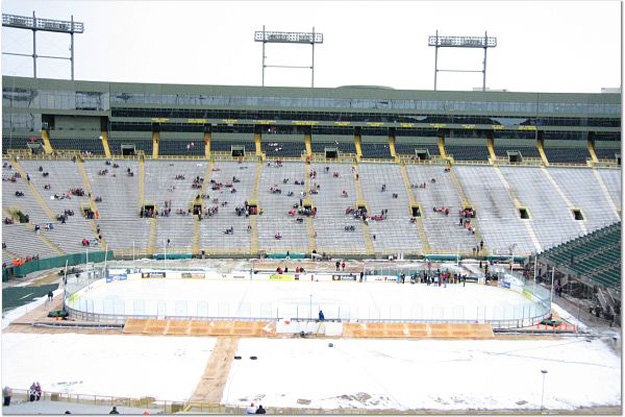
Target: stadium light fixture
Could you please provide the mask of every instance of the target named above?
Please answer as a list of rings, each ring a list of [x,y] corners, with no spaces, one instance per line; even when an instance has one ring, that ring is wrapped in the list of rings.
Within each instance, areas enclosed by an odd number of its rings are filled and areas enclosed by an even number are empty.
[[[71,79],[74,80],[74,33],[80,34],[84,32],[84,23],[73,21],[73,14],[70,21],[64,20],[37,18],[33,10],[33,16],[22,16],[2,13],[2,26],[6,27],[31,30],[33,34],[33,54],[28,54],[4,52],[1,53],[7,55],[33,57],[34,78],[37,78],[37,58],[58,59],[69,60],[71,64]],[[70,57],[37,55],[36,31],[62,33],[69,34],[71,39],[70,52]]]
[[[306,69],[311,69],[311,87],[314,87],[314,60],[315,44],[323,44],[323,34],[315,31],[314,26],[311,32],[292,32],[266,31],[263,25],[263,30],[254,32],[254,42],[262,42],[262,85],[264,88],[265,82],[265,68],[277,68]],[[310,66],[276,65],[266,65],[265,62],[266,57],[265,52],[266,43],[299,44],[310,44],[312,48],[312,62]]]
[[[428,46],[435,47],[435,63],[434,86],[435,92],[437,88],[437,72],[479,72],[483,73],[483,84],[482,91],[486,91],[486,74],[487,52],[487,48],[493,48],[497,46],[497,38],[488,36],[486,31],[484,37],[472,36],[439,36],[437,29],[435,36],[429,36],[428,41]],[[469,70],[447,69],[438,69],[438,49],[442,47],[469,48],[480,48],[484,49],[483,70]]]

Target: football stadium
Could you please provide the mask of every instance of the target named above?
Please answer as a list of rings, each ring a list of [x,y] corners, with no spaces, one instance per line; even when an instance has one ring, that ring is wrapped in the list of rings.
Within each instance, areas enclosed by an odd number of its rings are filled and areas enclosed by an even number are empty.
[[[497,91],[432,91],[356,85],[328,88],[163,84],[69,80],[2,75],[3,385],[12,388],[13,405],[4,404],[4,414],[108,413],[113,405],[123,413],[242,413],[261,404],[271,414],[462,413],[621,413],[621,97],[620,93],[540,93]],[[42,383],[44,393],[32,394],[33,377]],[[28,355],[36,347],[36,362]]]

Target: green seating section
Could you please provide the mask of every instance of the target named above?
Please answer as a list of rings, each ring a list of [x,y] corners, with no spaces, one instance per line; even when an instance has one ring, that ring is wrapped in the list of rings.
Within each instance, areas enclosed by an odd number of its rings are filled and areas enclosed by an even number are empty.
[[[590,279],[607,288],[611,288],[620,291],[621,283],[621,221],[568,242],[558,245],[540,254],[539,256],[569,269],[582,277]]]

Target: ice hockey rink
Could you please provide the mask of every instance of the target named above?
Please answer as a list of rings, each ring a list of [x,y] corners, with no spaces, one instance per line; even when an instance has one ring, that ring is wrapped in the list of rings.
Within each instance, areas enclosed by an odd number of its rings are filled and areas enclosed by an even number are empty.
[[[235,279],[180,279],[164,278],[109,280],[102,279],[84,288],[68,299],[69,308],[85,312],[99,314],[144,316],[235,318],[257,319],[268,318],[291,318],[300,319],[317,318],[321,309],[327,320],[414,320],[475,321],[516,320],[540,315],[545,308],[521,293],[504,288],[473,283],[438,285],[399,283],[392,281],[317,281],[306,275],[297,281],[274,281],[265,277],[258,277],[251,275]]]

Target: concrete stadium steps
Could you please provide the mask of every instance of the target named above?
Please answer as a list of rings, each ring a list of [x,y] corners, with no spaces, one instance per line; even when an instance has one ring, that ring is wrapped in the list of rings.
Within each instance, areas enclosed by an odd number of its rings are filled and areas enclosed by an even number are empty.
[[[103,234],[109,246],[109,250],[122,251],[128,251],[129,255],[134,243],[135,252],[147,251],[148,247],[150,231],[150,225],[151,219],[139,218],[138,214],[136,219],[100,220],[99,224],[103,233],[106,231],[106,235]]]
[[[193,199],[200,193],[200,189],[191,188],[193,182],[196,177],[203,177],[209,162],[204,160],[185,161],[160,159],[158,160],[145,160],[145,201],[154,201],[159,211],[165,207],[163,202],[171,200],[172,204],[172,212],[181,209],[188,210]],[[185,180],[175,180],[176,175],[185,175]],[[170,216],[176,215],[173,212]]]
[[[410,201],[401,178],[400,166],[396,164],[369,164],[361,163],[358,167],[363,196],[368,205],[371,215],[380,215],[382,210],[388,210],[387,219],[382,221],[369,221],[370,234],[376,236],[373,245],[376,252],[393,251],[412,251],[419,252],[423,251],[416,224],[410,223]],[[387,191],[382,192],[381,188],[384,183]],[[393,193],[399,194],[397,199],[392,198]]]
[[[105,159],[99,160],[85,160],[84,165],[90,183],[95,196],[100,196],[104,201],[97,203],[101,213],[101,219],[108,220],[133,219],[138,218],[140,209],[139,204],[139,186],[138,182],[139,162],[132,160],[113,160],[120,168],[114,168],[105,164]],[[108,169],[109,173],[104,176],[98,175],[98,171]],[[126,174],[129,167],[134,176],[130,177]],[[107,230],[102,229],[103,235],[108,241]]]
[[[19,163],[30,176],[31,182],[43,197],[54,214],[62,214],[64,209],[73,209],[79,216],[80,206],[81,203],[89,203],[89,199],[87,195],[83,197],[72,196],[71,199],[56,200],[51,198],[54,194],[64,194],[71,188],[80,188],[84,189],[83,181],[76,163],[69,161],[51,161],[23,160]],[[43,177],[41,172],[38,171],[38,167],[42,167],[43,171],[48,172],[49,176]],[[45,184],[51,184],[51,190],[43,189]]]
[[[257,218],[259,249],[271,252],[308,252],[308,234],[305,221],[299,224],[296,220],[297,216],[288,216],[288,211],[292,209],[295,204],[299,204],[300,199],[307,199],[300,194],[306,190],[305,184],[306,180],[305,163],[284,162],[281,167],[273,165],[263,167],[258,193],[258,199],[260,206],[265,212]],[[269,189],[274,186],[281,189],[282,194],[272,194]],[[275,239],[275,233],[280,233],[283,238],[279,240]],[[289,179],[288,184],[283,184],[283,179]],[[293,192],[293,196],[288,197],[287,192]],[[295,181],[300,182],[304,185],[295,185]]]
[[[362,221],[354,219],[352,215],[345,215],[346,207],[354,206],[357,200],[354,179],[352,172],[352,165],[344,163],[335,164],[313,163],[310,168],[318,173],[316,177],[312,182],[320,185],[318,192],[313,198],[318,209],[317,214],[313,220],[314,228],[317,233],[316,244],[318,253],[333,253],[337,252],[348,253],[366,253],[363,233],[363,226]],[[352,224],[355,228],[355,232],[348,232],[343,229]],[[347,198],[341,197],[341,193],[344,188],[348,194]],[[330,168],[329,173],[324,172],[326,165]],[[333,177],[334,172],[339,174],[338,178]]]
[[[235,208],[244,206],[244,202],[250,200],[253,194],[254,182],[256,171],[256,162],[243,162],[239,163],[229,162],[215,162],[211,177],[217,183],[231,182],[234,175],[241,181],[232,185],[238,192],[232,194],[228,188],[223,188],[219,191],[212,190],[210,186],[206,189],[206,194],[210,195],[210,199],[204,200],[205,207],[219,206],[218,215],[210,217],[203,217],[200,223],[200,240],[199,249],[211,253],[235,252],[245,254],[250,253],[250,243],[251,235],[247,229],[250,224],[250,218],[236,215]],[[228,227],[234,227],[234,235],[227,235],[223,233]],[[229,202],[225,207],[220,205],[224,202]],[[212,202],[215,198],[219,199],[217,203]]]
[[[456,164],[454,168],[465,191],[467,200],[477,210],[480,228],[487,248],[503,255],[516,243],[514,253],[530,253],[536,250],[525,222],[530,222],[539,244],[545,249],[583,234],[580,223],[586,224],[589,231],[619,219],[607,199],[608,192],[620,210],[621,170],[550,167],[547,175],[538,167],[501,167],[500,171],[511,188],[509,193],[494,167]],[[23,178],[14,183],[3,182],[3,208],[19,207],[30,216],[31,224],[23,226],[28,235],[33,224],[54,223],[54,230],[43,233],[30,243],[44,252],[40,256],[55,256],[55,246],[66,252],[86,252],[80,242],[83,238],[94,239],[94,231],[80,213],[80,203],[89,204],[88,197],[51,201],[48,196],[85,185],[77,167],[72,161],[20,160],[20,165],[30,174],[32,185],[54,213],[70,208],[76,213],[65,225],[51,220]],[[133,240],[137,254],[148,249],[152,220],[139,218],[139,162],[135,160],[114,160],[120,167],[105,164],[105,159],[87,159],[84,164],[94,197],[100,195],[104,201],[97,203],[102,218],[97,222],[111,250],[131,252]],[[307,182],[321,186],[318,194],[310,196],[318,209],[317,216],[311,221],[317,234],[315,241],[318,253],[366,254],[362,222],[344,214],[346,208],[356,203],[357,195],[351,163],[320,163],[310,165],[317,173],[316,179]],[[311,248],[306,223],[299,223],[285,213],[299,200],[299,192],[306,187],[293,185],[295,179],[306,180],[306,165],[302,162],[285,162],[282,169],[262,165],[257,198],[265,212],[256,218],[260,251],[307,251]],[[230,193],[228,189],[206,191],[212,200],[204,200],[205,208],[219,204],[219,214],[199,222],[199,249],[209,252],[250,254],[252,234],[247,231],[252,219],[236,216],[234,209],[253,197],[257,163],[217,161],[210,176],[218,182],[230,182],[235,175],[242,181],[234,185],[238,193]],[[419,251],[421,242],[415,225],[409,223],[409,197],[398,165],[363,163],[359,165],[362,194],[372,214],[377,214],[384,208],[389,210],[389,220],[369,223],[369,232],[377,237],[373,242],[375,252]],[[189,161],[148,160],[147,164],[146,198],[153,201],[161,208],[162,200],[172,200],[174,213],[168,218],[159,217],[154,234],[156,252],[163,252],[163,240],[171,239],[170,252],[192,250],[195,217],[174,215],[177,208],[187,208],[199,190],[189,188],[194,176],[204,176],[207,162]],[[468,251],[476,244],[475,237],[459,227],[455,210],[460,208],[462,199],[443,166],[407,165],[406,169],[411,183],[427,182],[427,188],[411,190],[423,209],[423,223],[432,252]],[[511,194],[530,210],[531,220],[521,220]],[[569,206],[578,206],[588,219],[582,222],[574,220]],[[453,210],[449,217],[432,212],[432,206],[444,206]],[[178,169],[191,173],[186,180],[173,180]],[[283,195],[269,194],[269,186],[275,184],[283,189]],[[17,255],[23,256],[35,254],[29,250],[16,249]],[[44,179],[37,169],[40,165],[51,174]],[[17,171],[3,167],[3,174],[6,178]],[[235,235],[224,235],[223,230],[234,226]],[[164,174],[162,183],[156,176],[168,169],[172,175]],[[102,168],[110,170],[107,176],[96,175]],[[24,191],[25,197],[15,198],[15,190]],[[347,225],[355,225],[354,233],[343,230]],[[279,241],[272,237],[278,231],[285,237]],[[378,190],[383,182],[388,186],[384,194]],[[343,188],[349,193],[348,199],[340,196]],[[167,186],[178,186],[168,196]],[[43,184],[52,184],[52,190],[43,190]],[[289,185],[281,184],[284,177],[290,177]],[[599,185],[598,176],[602,177],[606,190]],[[392,192],[398,192],[398,199],[391,199]],[[126,176],[127,167],[136,175]],[[285,196],[292,188],[294,197]],[[435,184],[428,182],[433,176],[437,179]],[[332,177],[333,172],[339,172],[339,178]],[[102,249],[91,246],[90,251]],[[326,175],[325,166],[331,167]]]
[[[593,170],[574,168],[562,168],[550,167],[548,169],[554,179],[558,184],[571,203],[581,209],[584,216],[584,220],[588,233],[618,221],[619,219],[611,208],[607,198],[601,190],[599,182],[595,176]]]
[[[24,160],[19,163],[30,176],[31,182],[44,199],[51,210],[56,215],[60,215],[67,209],[74,211],[74,216],[70,216],[65,224],[55,221],[48,220],[44,223],[54,223],[55,229],[45,235],[63,250],[68,253],[80,252],[84,250],[81,243],[82,239],[92,240],[96,237],[87,220],[82,216],[81,205],[90,205],[88,195],[81,197],[73,196],[69,199],[65,198],[60,200],[52,198],[54,194],[63,195],[71,188],[84,188],[83,180],[76,164],[71,161],[50,161]],[[37,170],[41,166],[44,172],[48,172],[49,176],[45,177]],[[50,184],[51,190],[43,189],[46,184]]]
[[[196,220],[196,216],[189,215],[185,216],[176,215],[172,213],[169,217],[157,217],[157,230],[155,246],[154,248],[157,253],[174,253],[191,253],[193,246],[193,238]],[[168,239],[170,240],[169,246],[165,245]]]
[[[85,160],[84,165],[87,176],[92,188],[94,195],[102,197],[102,202],[97,203],[102,218],[97,222],[100,226],[102,235],[111,250],[120,251],[132,251],[133,241],[136,253],[147,250],[150,230],[150,221],[139,217],[140,210],[139,201],[139,162],[135,160],[121,160],[113,159],[111,165],[106,165],[106,159],[98,159],[94,160]],[[98,172],[107,168],[109,172],[104,176],[99,176]],[[128,168],[134,174],[131,178],[127,173]],[[119,168],[113,168],[113,163],[118,164]]]
[[[25,179],[18,179],[15,183],[8,181],[2,181],[2,202],[3,210],[12,207],[20,207],[23,214],[28,215],[31,223],[35,223],[50,222],[51,220],[39,203],[31,193],[26,183]],[[16,171],[12,170],[3,169],[3,177],[11,177]],[[15,191],[20,191],[24,193],[24,197],[15,197]]]
[[[398,338],[402,339],[415,338],[438,338],[461,339],[494,339],[494,334],[490,324],[470,323],[381,323],[373,322],[375,323],[345,323],[343,326],[343,337],[350,338]]]
[[[443,166],[407,165],[406,166],[410,182],[417,187],[412,189],[415,198],[421,205],[423,210],[422,219],[428,238],[430,246],[433,251],[443,251],[454,252],[458,249],[462,252],[472,252],[472,248],[477,244],[475,236],[459,224],[458,211],[462,209],[462,201],[455,188],[449,173],[445,172]],[[450,214],[447,216],[442,213],[433,212],[433,207],[444,207],[450,208]],[[418,184],[426,182],[426,188],[418,188]],[[432,178],[436,179],[436,183],[431,183]]]
[[[559,243],[575,238],[583,233],[573,216],[566,203],[546,177],[539,167],[501,167],[501,171],[520,201],[527,206],[530,212],[532,226],[538,240],[543,248],[547,248]],[[597,194],[601,191],[597,188]]]
[[[270,336],[275,336],[275,323],[268,321],[219,320],[193,320],[171,319],[127,319],[125,323],[123,333],[128,334],[156,335],[217,336],[265,337]]]
[[[54,251],[40,239],[39,239],[34,231],[29,228],[33,226],[22,224],[16,224],[10,225],[2,224],[2,240],[7,246],[7,250],[13,254],[21,256],[29,256],[37,255],[41,258],[56,256],[59,255]],[[48,232],[43,229],[41,233],[47,234]],[[5,258],[3,250],[3,260]]]
[[[616,204],[618,209],[621,209],[622,203],[622,171],[619,169],[599,169],[598,171],[615,204]]]
[[[216,254],[225,253],[250,254],[250,243],[251,235],[248,231],[249,219],[236,216],[233,208],[220,208],[219,212],[216,216],[210,217],[203,217],[200,223],[200,251],[204,250],[207,253],[212,253]],[[231,235],[225,235],[224,231],[232,226],[235,232]]]
[[[511,246],[515,244],[514,253],[530,253],[536,251],[529,235],[518,214],[513,202],[493,167],[487,166],[482,167],[465,165],[455,165],[454,169],[466,193],[466,197],[476,211],[485,245],[495,254],[508,254]],[[527,204],[527,200],[519,195],[520,200]],[[528,190],[532,190],[531,186]]]

